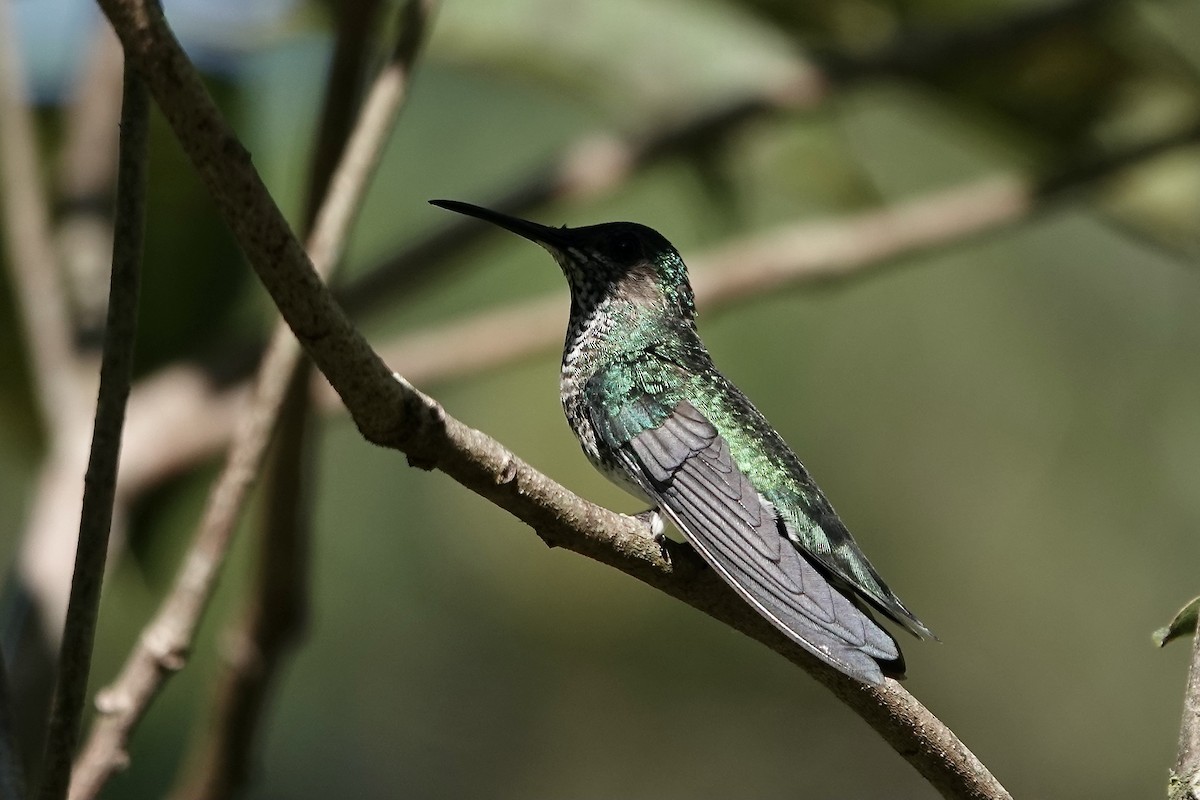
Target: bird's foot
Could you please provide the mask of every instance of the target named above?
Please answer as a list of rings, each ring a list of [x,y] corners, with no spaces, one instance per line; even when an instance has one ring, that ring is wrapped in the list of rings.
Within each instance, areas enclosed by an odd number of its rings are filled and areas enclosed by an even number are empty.
[[[669,565],[672,561],[667,546],[668,539],[665,535],[665,523],[657,508],[651,508],[632,516],[646,524],[651,530],[653,539],[659,547],[661,556]]]

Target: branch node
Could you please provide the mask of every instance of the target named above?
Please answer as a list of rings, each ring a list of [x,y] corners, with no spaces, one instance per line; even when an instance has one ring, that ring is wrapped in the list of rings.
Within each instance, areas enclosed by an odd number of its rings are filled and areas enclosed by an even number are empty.
[[[187,646],[178,644],[170,633],[151,629],[143,636],[143,645],[154,661],[160,668],[168,672],[177,672],[185,666],[189,652]]]
[[[408,464],[413,467],[425,470],[433,470],[437,465],[437,449],[419,446],[415,441],[420,438],[428,440],[444,433],[447,417],[445,410],[439,403],[418,389],[411,383],[398,373],[393,372],[392,376],[405,390],[405,416],[399,438],[404,444],[409,445],[405,447]],[[385,446],[395,446],[391,440],[376,442]]]
[[[515,459],[510,452],[506,458],[505,462],[498,475],[496,481],[497,485],[506,485],[514,481],[517,475],[517,465]]]
[[[542,542],[550,549],[555,549],[559,546],[552,536],[550,532],[542,530],[531,525],[531,528]]]
[[[406,458],[407,462],[410,467],[426,471],[431,471],[436,468],[437,464],[436,458],[424,456],[420,456],[413,454],[407,454]]]
[[[130,706],[130,699],[127,693],[120,691],[113,687],[108,687],[97,692],[94,701],[94,706],[98,713],[105,715],[111,715],[125,711]]]

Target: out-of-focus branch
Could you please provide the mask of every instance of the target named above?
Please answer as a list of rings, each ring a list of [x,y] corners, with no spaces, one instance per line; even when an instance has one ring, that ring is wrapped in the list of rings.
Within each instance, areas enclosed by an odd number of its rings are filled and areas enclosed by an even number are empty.
[[[711,313],[778,289],[819,280],[852,279],[921,252],[958,245],[972,237],[997,232],[1049,211],[1075,194],[1091,191],[1100,183],[1169,149],[1200,142],[1200,132],[1189,128],[1039,177],[1003,176],[973,181],[854,215],[791,224],[729,242],[715,252],[688,258],[701,311]],[[419,384],[426,385],[500,367],[560,344],[567,302],[558,293],[468,315],[407,334],[380,348],[386,362]],[[121,478],[132,497],[163,478],[219,451],[232,433],[234,411],[246,391],[243,386],[218,391],[209,385],[199,370],[175,368],[171,375],[161,375],[135,388],[131,404],[145,405],[148,415],[132,414],[128,452],[130,467]],[[323,378],[313,385],[325,410],[342,410],[342,405]],[[178,425],[170,411],[173,406],[204,425]],[[161,430],[172,430],[179,441],[171,448],[159,447]],[[469,238],[493,235],[487,226],[475,225]],[[175,399],[160,403],[151,395],[160,393]],[[134,431],[145,431],[136,438],[147,446],[136,448]]]
[[[64,123],[65,139],[59,172],[59,216],[54,233],[55,254],[62,269],[45,272],[39,279],[52,282],[52,304],[62,311],[62,335],[73,349],[61,355],[54,380],[62,382],[61,407],[47,420],[49,444],[39,471],[15,566],[8,577],[10,602],[4,608],[14,692],[13,704],[20,734],[30,750],[40,751],[53,686],[54,672],[66,610],[81,505],[100,362],[100,348],[107,306],[113,247],[112,220],[122,88],[122,56],[119,42],[107,26],[97,26],[98,33],[82,70]],[[111,538],[121,540],[125,505],[117,500]]]
[[[815,108],[827,95],[831,86],[806,63],[798,63],[792,75],[784,82],[681,121],[669,123],[636,137],[623,137],[612,134],[589,134],[567,148],[563,155],[533,172],[527,178],[487,205],[503,212],[519,216],[548,203],[560,201],[578,202],[602,195],[624,184],[632,175],[667,156],[684,152],[695,142],[717,140],[732,133],[751,120],[774,113]],[[439,272],[446,257],[488,236],[468,219],[449,221],[365,271],[336,293],[346,312],[358,317],[390,299],[399,286],[409,290]]]
[[[171,33],[157,4],[106,0],[101,4],[124,43],[127,57],[153,86],[156,100],[173,126],[184,119],[209,149],[195,161],[207,183],[233,167],[245,180],[235,192],[249,200],[266,198],[270,209],[259,206],[251,217],[242,217],[226,203],[220,204],[243,247],[257,259],[277,264],[273,271],[286,285],[295,279],[323,292],[322,278],[336,266],[409,85],[411,68],[434,4],[432,0],[409,0],[404,9],[405,23],[392,60],[374,82],[332,180],[309,242],[310,260],[288,228],[242,148],[217,111],[194,70]],[[186,654],[213,591],[249,489],[257,478],[287,390],[302,358],[301,348],[285,324],[275,330],[257,377],[254,397],[229,450],[227,461],[210,494],[203,518],[173,587],[114,682],[97,700],[101,713],[79,758],[71,791],[72,800],[95,797],[113,772],[126,764],[129,737],[168,676],[185,665]],[[345,343],[319,314],[302,313],[288,322],[309,337],[328,340],[340,355]],[[307,273],[289,275],[285,264],[305,264]],[[374,357],[363,341],[358,360]]]
[[[310,164],[307,196],[302,226],[303,231],[311,231],[329,183],[338,164],[360,107],[364,79],[380,17],[380,0],[331,0],[327,5],[336,22],[336,36],[323,99],[316,142]]]
[[[65,133],[58,184],[58,205],[60,213],[56,231],[57,251],[71,289],[74,306],[75,327],[85,342],[98,347],[107,305],[109,261],[112,245],[112,188],[116,172],[123,57],[119,42],[108,26],[97,25],[90,52],[79,74],[65,118]]]
[[[1081,159],[1073,163],[1069,163],[1048,172],[1033,181],[1033,189],[1039,199],[1052,199],[1107,179],[1125,170],[1173,149],[1200,144],[1200,120],[1192,124],[1142,142],[1126,145],[1107,154]]]
[[[276,332],[261,365],[251,406],[239,416],[238,426],[223,469],[209,495],[202,520],[168,596],[149,625],[143,631],[115,682],[96,697],[98,714],[76,763],[70,797],[74,800],[96,797],[109,777],[128,763],[127,744],[132,732],[168,676],[185,666],[188,650],[219,575],[247,492],[256,480],[289,375],[299,355],[299,346],[285,333]]]
[[[527,465],[494,440],[450,417],[434,402],[391,374],[333,301],[257,175],[176,42],[158,8],[144,0],[100,0],[125,46],[127,57],[143,73],[186,153],[196,166],[251,263],[308,353],[339,393],[363,434],[371,441],[404,451],[413,465],[436,468],[532,525],[546,541],[572,549],[623,570],[764,642],[807,670],[856,710],[945,796],[1000,799],[1009,795],[951,732],[894,681],[873,689],[831,670],[791,643],[731,592],[689,549],[676,547],[669,562],[643,524],[586,502]]]
[[[815,57],[831,81],[841,84],[882,76],[903,77],[918,75],[946,64],[978,58],[1011,49],[1022,41],[1042,34],[1060,25],[1085,21],[1090,17],[1101,14],[1126,0],[1063,0],[1057,3],[1035,4],[1007,13],[947,29],[906,31],[894,41],[871,53],[848,55],[825,51]]]
[[[1042,177],[1001,176],[964,183],[855,215],[791,224],[729,242],[717,251],[688,259],[701,310],[710,313],[771,291],[812,281],[855,278],[919,252],[958,245],[974,236],[998,232],[1051,209],[1076,193],[1092,191],[1098,184],[1166,150],[1200,142],[1200,133],[1191,127]],[[121,477],[132,497],[163,478],[219,451],[231,433],[235,411],[246,391],[243,386],[222,390],[211,387],[200,371],[179,367],[136,386],[130,404],[146,407],[146,414],[132,414],[127,449],[129,467]],[[380,349],[386,361],[422,386],[496,368],[560,344],[566,306],[561,294],[550,295],[480,312],[404,335]],[[326,382],[319,378],[314,387],[327,411],[343,408]],[[172,430],[178,440],[172,448],[159,447],[161,430]],[[175,421],[182,416],[204,424],[182,425]],[[491,235],[486,226],[478,225],[476,235]]]
[[[112,518],[122,430],[132,374],[144,227],[149,96],[140,80],[131,69],[126,71],[122,102],[117,201],[108,310],[101,363],[99,389],[91,449],[86,475],[77,547],[53,705],[46,742],[39,796],[42,800],[60,800],[66,797],[71,775],[71,765],[81,725]]]
[[[955,245],[976,236],[996,232],[1050,210],[1072,193],[1094,189],[1099,183],[1170,149],[1200,143],[1200,124],[1038,177],[1001,176],[937,191],[883,208],[829,220],[791,224],[731,241],[715,251],[690,260],[693,284],[701,311],[711,312],[784,288],[814,282],[854,278],[917,253]],[[501,366],[561,343],[566,301],[557,293],[436,325],[407,335],[381,349],[386,361],[414,381],[427,384]],[[313,389],[321,393],[325,407],[338,406],[327,386],[319,383]]]
[[[279,430],[265,482],[266,501],[250,603],[243,617],[223,638],[221,649],[226,668],[214,697],[216,716],[188,769],[186,781],[170,795],[175,800],[218,800],[235,796],[250,780],[254,751],[272,684],[285,657],[302,634],[307,618],[311,498],[308,492],[313,464],[310,451],[311,420],[307,387],[311,377],[311,362],[306,361],[295,375],[280,412]]]
[[[1018,221],[1034,210],[1033,196],[1029,183],[1011,177],[976,182],[909,200],[888,208],[832,220],[789,225],[728,243],[714,252],[692,260],[692,282],[701,311],[712,311],[789,286],[858,275],[923,250],[947,246]],[[385,359],[403,374],[424,384],[500,366],[561,343],[567,301],[557,293],[408,334],[382,350]],[[325,403],[334,401],[326,392]]]
[[[15,568],[9,575],[11,603],[5,607],[14,689],[14,708],[22,738],[35,750],[41,747],[71,580],[74,547],[83,494],[82,477],[86,470],[100,360],[100,349],[107,306],[113,247],[112,216],[122,89],[122,56],[119,42],[107,26],[97,26],[98,34],[79,77],[65,121],[65,139],[59,172],[59,216],[54,233],[55,254],[62,269],[42,277],[53,281],[54,306],[63,310],[63,333],[73,348],[58,367],[64,391],[63,405],[48,423],[49,446],[42,462],[26,521]],[[121,540],[125,505],[117,498],[111,537]]]
[[[33,115],[25,100],[25,88],[19,52],[10,20],[9,0],[0,0],[0,200],[3,206],[7,259],[17,302],[17,311],[22,323],[28,365],[45,427],[52,431],[84,401],[80,395],[66,296],[61,284],[50,227],[48,208],[41,181]]]

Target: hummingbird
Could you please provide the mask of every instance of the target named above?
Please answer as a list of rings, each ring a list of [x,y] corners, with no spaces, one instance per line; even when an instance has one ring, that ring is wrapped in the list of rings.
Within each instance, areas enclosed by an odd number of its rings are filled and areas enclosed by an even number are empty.
[[[652,505],[650,520],[656,538],[663,536],[660,513],[667,517],[705,561],[751,606],[790,639],[827,664],[869,685],[904,676],[905,662],[895,639],[872,617],[875,610],[919,637],[935,637],[882,580],[797,456],[748,398],[716,368],[697,331],[694,295],[683,259],[663,235],[646,226],[628,221],[558,229],[458,201],[432,200],[433,205],[484,220],[540,245],[556,259],[570,286],[570,311],[561,368],[561,401],[567,419],[589,461],[611,481]]]

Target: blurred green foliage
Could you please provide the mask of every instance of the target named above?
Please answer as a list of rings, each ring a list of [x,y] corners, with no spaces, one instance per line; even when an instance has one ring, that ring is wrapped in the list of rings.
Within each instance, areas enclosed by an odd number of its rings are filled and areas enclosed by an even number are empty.
[[[925,256],[836,287],[794,289],[700,320],[715,359],[791,441],[891,584],[944,641],[905,644],[912,691],[959,734],[1017,797],[1092,798],[1155,797],[1172,762],[1187,648],[1154,649],[1147,635],[1195,591],[1200,519],[1200,150],[1175,151],[1111,182],[1094,203],[1074,202],[1013,231]],[[409,469],[401,456],[365,445],[347,419],[330,419],[321,435],[311,630],[277,696],[252,798],[782,798],[933,797],[933,791],[858,719],[812,681],[760,646],[608,569],[544,546],[527,528],[442,476]],[[1046,169],[1114,144],[1155,136],[1200,116],[1200,14],[1193,3],[1103,3],[1033,35],[899,76],[869,78],[812,114],[760,120],[729,138],[718,155],[722,182],[705,181],[694,159],[667,159],[591,206],[540,210],[549,224],[635,219],[659,229],[688,257],[731,236],[802,216],[831,216],[1002,171]],[[640,131],[777,79],[805,52],[862,56],[921,32],[977,25],[1021,9],[1015,3],[858,0],[837,3],[530,0],[506,3],[447,1],[347,258],[352,275],[442,221],[429,196],[487,202],[574,138],[597,129]],[[145,370],[177,358],[207,356],[266,331],[270,309],[163,126],[155,132],[140,355]],[[297,219],[330,40],[319,12],[302,6],[290,26],[242,54],[219,97],[283,208]],[[422,389],[569,487],[622,511],[640,510],[583,460],[557,408],[558,354],[548,351],[517,366]],[[142,556],[119,558],[103,604],[94,674],[98,686],[113,675],[175,569],[213,474],[210,466],[159,491],[138,517]],[[190,664],[156,703],[132,745],[133,767],[110,785],[106,798],[159,796],[206,718],[222,629],[238,609],[252,548],[242,540]],[[561,286],[554,263],[527,243],[499,236],[444,265],[444,279],[362,321],[373,340]],[[16,331],[3,313],[0,362],[9,378],[0,392],[0,507],[8,524],[0,549],[12,554],[39,456]]]

